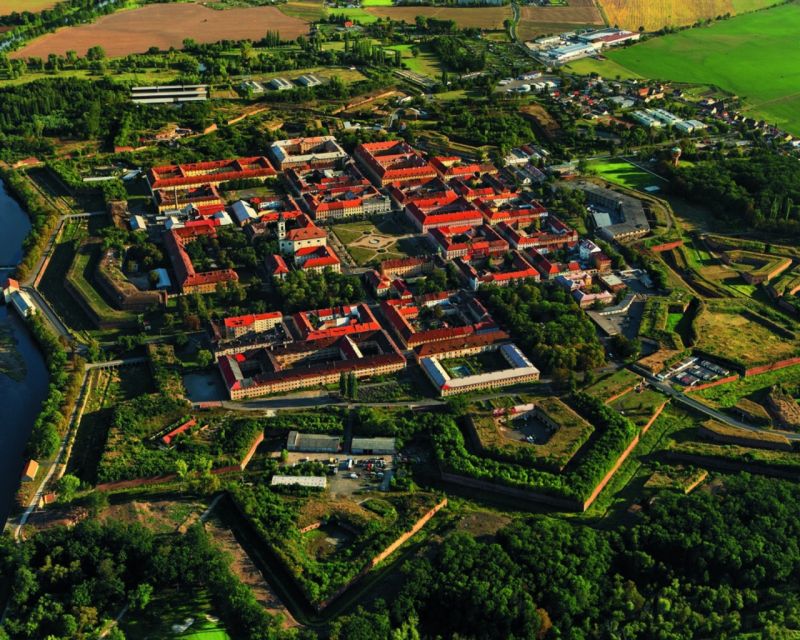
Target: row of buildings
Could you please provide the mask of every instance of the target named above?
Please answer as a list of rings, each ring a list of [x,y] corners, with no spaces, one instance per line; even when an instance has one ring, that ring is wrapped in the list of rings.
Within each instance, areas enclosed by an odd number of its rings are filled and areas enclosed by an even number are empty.
[[[338,308],[308,311],[286,316],[278,312],[228,318],[215,328],[217,362],[230,399],[239,400],[312,387],[337,384],[343,374],[364,378],[395,373],[409,366],[408,352],[414,354],[412,361],[422,367],[441,396],[483,388],[490,389],[517,383],[538,380],[539,373],[497,326],[487,311],[473,295],[460,291],[415,297],[409,296],[387,300],[380,305],[381,322],[367,304],[347,305]],[[503,357],[506,365],[475,377],[445,371],[445,378],[431,378],[431,373],[447,359],[495,351]]]

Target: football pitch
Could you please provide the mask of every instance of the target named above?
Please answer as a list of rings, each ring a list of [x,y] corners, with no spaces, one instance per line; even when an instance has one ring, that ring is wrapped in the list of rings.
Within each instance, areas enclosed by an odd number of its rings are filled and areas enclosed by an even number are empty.
[[[696,28],[661,37],[656,37],[636,46],[609,52],[607,57],[617,66],[649,78],[695,84],[710,85],[739,96],[744,103],[743,111],[753,117],[762,118],[796,134],[800,134],[800,41],[797,36],[800,31],[800,3],[792,3],[718,22],[708,27]],[[597,70],[602,74],[600,62]]]

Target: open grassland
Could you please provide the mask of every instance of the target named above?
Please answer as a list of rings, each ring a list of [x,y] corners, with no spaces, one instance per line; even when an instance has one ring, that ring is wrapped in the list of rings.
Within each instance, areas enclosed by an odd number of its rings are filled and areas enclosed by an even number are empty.
[[[197,4],[151,4],[143,8],[115,13],[104,17],[91,24],[64,28],[36,39],[11,55],[16,58],[40,57],[45,58],[52,53],[64,55],[71,49],[83,56],[91,46],[102,46],[108,56],[114,57],[147,51],[151,47],[165,49],[180,47],[187,37],[199,42],[214,42],[226,39],[260,39],[269,31],[279,31],[283,39],[290,40],[308,33],[308,26],[305,21],[285,14],[273,7],[255,7],[216,11]]]
[[[203,589],[193,593],[186,593],[169,590],[155,594],[146,611],[127,615],[121,624],[125,637],[134,640],[142,640],[152,638],[174,638],[202,640],[230,640],[229,636],[220,622],[213,614],[213,603],[207,593]],[[187,630],[180,631],[190,617],[194,621]]]
[[[799,345],[797,339],[788,339],[754,317],[740,313],[717,311],[706,309],[695,319],[694,326],[697,336],[696,347],[706,352],[749,366],[777,361],[794,356],[797,352]]]
[[[363,11],[377,18],[387,18],[408,23],[414,23],[417,16],[442,20],[453,20],[460,28],[477,28],[487,30],[502,30],[504,20],[512,18],[511,6],[463,8],[420,6],[370,6]],[[335,10],[336,14],[341,11]]]
[[[387,47],[388,51],[400,51],[402,63],[407,66],[409,70],[416,73],[434,78],[439,78],[441,74],[442,68],[441,64],[435,54],[428,50],[418,50],[416,57],[413,53],[413,46],[409,44],[401,44]],[[437,94],[437,99],[442,100],[442,94]]]
[[[630,389],[640,381],[641,377],[627,369],[620,369],[614,373],[603,378],[585,389],[586,392],[604,401],[606,401]]]
[[[800,366],[794,366],[740,379],[730,383],[702,390],[693,395],[713,406],[726,408],[735,407],[744,397],[751,397],[768,390],[775,385],[782,384],[791,387],[800,384]]]
[[[530,40],[545,34],[556,33],[575,29],[575,26],[604,25],[603,19],[593,0],[572,0],[568,5],[560,6],[544,6],[526,5],[521,7],[520,18],[517,28],[517,35],[520,40]]]
[[[595,73],[606,78],[631,79],[642,79],[643,76],[631,70],[616,63],[612,59],[583,58],[570,63],[565,68],[574,73],[582,75],[588,75]]]
[[[650,78],[695,84],[712,85],[741,97],[748,115],[764,118],[794,133],[800,133],[800,52],[797,42],[797,34],[800,30],[800,4],[794,3],[720,22],[706,28],[691,29],[650,40],[635,46],[609,52],[607,57],[616,64],[605,75],[614,75],[619,66]]]
[[[7,15],[16,12],[26,11],[34,13],[40,11],[53,7],[60,0],[0,0],[0,15]]]

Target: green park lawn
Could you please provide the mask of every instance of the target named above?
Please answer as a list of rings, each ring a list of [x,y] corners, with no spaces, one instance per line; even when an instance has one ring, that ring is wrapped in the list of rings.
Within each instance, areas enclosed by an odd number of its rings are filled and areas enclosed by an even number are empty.
[[[744,101],[746,112],[775,123],[793,133],[800,133],[800,50],[797,39],[800,28],[800,6],[793,2],[768,10],[752,13],[716,23],[708,27],[690,29],[661,37],[655,37],[639,45],[609,52],[608,57],[614,64],[605,75],[613,76],[620,67],[649,78],[694,84],[708,84],[737,95]],[[595,70],[602,74],[602,64],[597,64]]]

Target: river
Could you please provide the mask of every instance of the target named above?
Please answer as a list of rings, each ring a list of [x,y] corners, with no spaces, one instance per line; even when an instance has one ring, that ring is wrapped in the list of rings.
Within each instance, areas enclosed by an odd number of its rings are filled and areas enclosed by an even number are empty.
[[[17,342],[16,348],[25,363],[26,371],[24,378],[18,381],[0,373],[0,531],[4,525],[13,503],[24,461],[23,453],[36,417],[47,392],[48,380],[46,366],[41,353],[22,321],[13,311],[0,304],[0,328],[8,328]],[[16,201],[9,196],[2,181],[0,183],[0,266],[17,264],[23,256],[22,244],[30,228],[28,216]],[[0,284],[9,275],[9,271],[0,270]]]

